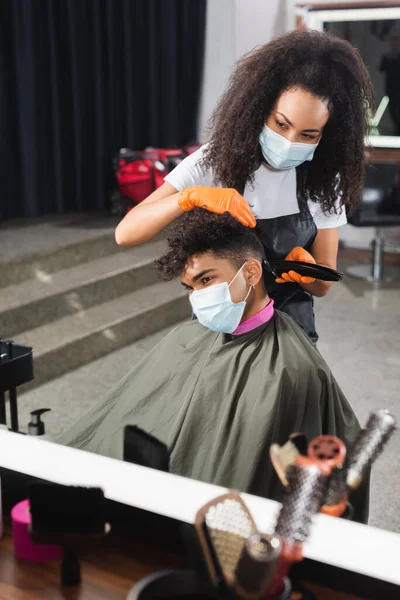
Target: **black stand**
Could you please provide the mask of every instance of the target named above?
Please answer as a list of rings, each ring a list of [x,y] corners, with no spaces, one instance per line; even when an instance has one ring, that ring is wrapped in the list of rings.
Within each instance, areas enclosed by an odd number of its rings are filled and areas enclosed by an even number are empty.
[[[16,344],[11,341],[0,340],[0,425],[7,425],[6,397],[5,393],[8,392],[9,400],[10,425],[9,429],[14,432],[19,432],[17,394],[17,387],[34,379],[32,348]]]

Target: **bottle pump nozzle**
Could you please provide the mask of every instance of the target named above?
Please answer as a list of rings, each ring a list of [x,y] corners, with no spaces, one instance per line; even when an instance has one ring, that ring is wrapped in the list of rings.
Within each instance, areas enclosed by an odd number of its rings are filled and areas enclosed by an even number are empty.
[[[41,420],[41,415],[46,412],[52,410],[48,408],[43,408],[41,409],[37,409],[31,412],[30,414],[32,418],[31,422],[29,422],[28,427],[28,435],[36,436],[40,436],[45,434],[45,424]]]

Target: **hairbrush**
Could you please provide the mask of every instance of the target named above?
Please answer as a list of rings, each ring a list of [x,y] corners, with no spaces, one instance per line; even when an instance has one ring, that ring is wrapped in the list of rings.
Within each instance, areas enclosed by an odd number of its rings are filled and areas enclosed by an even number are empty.
[[[329,435],[322,435],[313,439],[309,444],[308,453],[309,458],[315,461],[322,461],[331,471],[330,477],[327,481],[323,503],[319,512],[333,516],[340,516],[345,512],[347,505],[347,494],[346,485],[343,490],[344,469],[344,465],[346,458],[346,446],[340,439],[335,436]]]
[[[129,425],[124,428],[123,455],[123,460],[132,463],[166,472],[169,472],[169,453],[166,445],[157,439],[136,426]]]
[[[293,464],[298,456],[307,454],[308,444],[306,436],[301,433],[294,433],[289,436],[289,440],[282,447],[277,444],[272,444],[270,447],[270,458],[275,470],[284,486],[288,485],[286,474],[287,469],[289,465]]]
[[[280,539],[276,536],[261,536],[257,530],[255,523],[248,509],[238,493],[230,492],[214,499],[199,510],[196,516],[195,526],[210,577],[220,594],[231,596],[234,592],[237,596],[249,600],[259,598],[262,588],[273,576],[280,552]]]
[[[103,491],[99,488],[90,488],[70,486],[48,483],[35,483],[29,486],[29,496],[31,516],[30,536],[33,542],[43,544],[52,544],[61,545],[64,550],[64,554],[61,566],[61,585],[78,585],[81,581],[81,571],[77,552],[80,548],[91,545],[110,532],[110,525],[105,522],[105,500]]]
[[[346,465],[339,465],[333,470],[328,482],[324,502],[320,510],[321,513],[331,516],[338,517],[342,516],[349,507],[348,502],[348,493],[346,481],[347,472]]]
[[[383,409],[372,413],[371,414],[365,427],[359,434],[349,455],[347,477],[347,485],[351,490],[355,490],[360,484],[367,470],[380,454],[392,435],[396,427],[396,422],[394,416],[388,411]]]
[[[239,561],[235,570],[235,577],[234,588],[237,595],[242,598],[257,600],[260,596],[261,591],[269,586],[276,572],[281,552],[281,539],[276,535],[261,535],[258,533],[253,533],[245,542]]]
[[[278,571],[272,583],[266,590],[264,594],[265,599],[273,598],[278,595],[284,586],[284,581],[292,563],[302,561],[302,551],[303,545],[309,535],[312,518],[318,511],[321,506],[326,485],[331,469],[322,461],[314,461],[308,457],[298,456],[295,464],[289,466],[287,473],[288,485],[285,490],[282,506],[278,519],[275,532],[282,540],[282,552]]]
[[[231,492],[216,498],[201,508],[196,515],[195,525],[211,580],[221,592],[233,587],[236,568],[243,550],[247,538],[253,533],[257,532],[255,522],[239,494]]]
[[[346,446],[340,439],[332,435],[322,435],[312,439],[308,447],[308,457],[315,461],[323,461],[325,465],[333,469],[344,463],[346,456]]]
[[[319,280],[336,282],[341,280],[344,277],[342,273],[328,267],[313,263],[307,263],[300,261],[290,261],[282,259],[277,259],[275,260],[265,260],[264,263],[265,269],[270,272],[276,277],[280,277],[282,273],[286,273],[291,270],[302,276],[312,277]]]

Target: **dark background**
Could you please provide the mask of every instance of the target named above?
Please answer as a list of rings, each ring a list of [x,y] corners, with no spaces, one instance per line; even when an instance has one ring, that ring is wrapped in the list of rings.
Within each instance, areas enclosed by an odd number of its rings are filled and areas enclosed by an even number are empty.
[[[0,219],[16,216],[35,216],[53,212],[83,211],[106,208],[112,179],[111,160],[121,147],[139,149],[146,146],[173,147],[195,140],[204,51],[206,0],[0,0]]]

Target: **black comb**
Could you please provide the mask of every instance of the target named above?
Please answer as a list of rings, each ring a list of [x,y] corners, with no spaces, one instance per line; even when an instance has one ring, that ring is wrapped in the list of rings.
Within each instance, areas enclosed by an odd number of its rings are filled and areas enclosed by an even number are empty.
[[[292,270],[302,276],[311,277],[319,280],[336,282],[341,280],[344,277],[342,273],[331,268],[316,264],[298,261],[278,260],[274,260],[266,261],[266,268],[270,267],[270,269],[274,276],[280,277],[282,273],[286,273]]]

